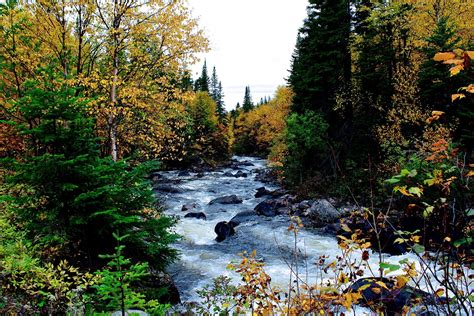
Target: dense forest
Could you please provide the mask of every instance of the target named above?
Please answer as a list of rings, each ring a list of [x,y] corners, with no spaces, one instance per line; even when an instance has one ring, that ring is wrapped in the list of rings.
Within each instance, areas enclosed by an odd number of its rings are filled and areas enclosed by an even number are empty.
[[[296,274],[287,293],[274,290],[258,253],[245,256],[229,268],[241,275],[242,283],[234,286],[223,276],[200,294],[207,299],[198,307],[187,307],[189,314],[222,315],[253,312],[255,315],[342,315],[356,305],[365,305],[377,314],[392,314],[384,297],[407,288],[413,289],[399,314],[412,313],[411,307],[420,303],[417,278],[427,275],[432,263],[427,263],[424,271],[406,260],[398,265],[383,263],[381,239],[401,246],[424,262],[433,262],[440,272],[439,283],[428,286],[433,305],[444,305],[449,314],[472,314],[474,254],[472,246],[474,220],[472,178],[474,176],[474,2],[461,0],[309,0],[307,16],[297,36],[286,85],[254,104],[250,85],[242,91],[242,104],[228,112],[224,103],[224,89],[214,65],[211,71],[205,60],[199,78],[193,78],[189,67],[196,63],[198,54],[208,51],[210,44],[185,0],[8,0],[0,4],[0,315],[107,315],[117,310],[140,309],[151,315],[176,313],[166,268],[181,256],[173,246],[181,237],[173,229],[179,219],[164,214],[165,206],[152,186],[153,174],[163,170],[212,170],[228,164],[234,154],[269,159],[270,176],[299,202],[327,198],[347,202],[357,206],[344,221],[339,222],[337,237],[343,255],[332,264],[321,258],[321,271],[333,271],[334,283],[307,285]],[[373,280],[357,286],[359,268],[352,257],[361,253],[361,265],[372,252],[381,259]],[[290,214],[288,230],[297,235],[304,225],[296,214]],[[367,290],[379,298],[368,299]]]

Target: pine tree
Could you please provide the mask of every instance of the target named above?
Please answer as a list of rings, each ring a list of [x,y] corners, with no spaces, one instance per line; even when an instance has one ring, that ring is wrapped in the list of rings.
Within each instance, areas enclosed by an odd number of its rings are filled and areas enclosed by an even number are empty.
[[[430,37],[426,39],[428,45],[424,50],[426,60],[422,65],[420,69],[419,79],[419,85],[421,93],[421,100],[424,107],[433,110],[446,110],[446,105],[450,104],[451,99],[451,95],[456,89],[455,87],[461,86],[460,80],[462,76],[451,76],[446,70],[446,65],[432,60],[436,53],[441,52],[451,51],[455,49],[460,40],[456,33],[455,26],[450,22],[448,18],[444,17],[439,20],[435,29]]]
[[[219,83],[216,71],[216,67],[214,65],[212,75],[210,81],[210,89],[209,93],[210,95],[217,104],[219,95],[218,97],[219,90],[218,92],[219,87]]]
[[[207,62],[205,59],[203,66],[201,74],[201,76],[196,80],[195,85],[195,91],[199,91],[210,92],[210,80],[208,75],[207,66]]]
[[[245,89],[244,102],[243,100],[242,108],[244,112],[248,112],[254,108],[254,103],[253,105],[250,89],[249,85],[248,87],[247,85]]]
[[[224,95],[222,85],[222,84],[220,81],[217,88],[216,99],[216,108],[217,114],[221,123],[225,123],[226,114],[224,100],[223,101]]]
[[[293,57],[291,73],[288,80],[295,94],[294,99],[293,110],[299,113],[303,113],[307,110],[318,110],[328,113],[332,107],[331,102],[334,98],[336,89],[350,81],[351,69],[351,60],[349,47],[350,27],[350,5],[349,0],[311,0],[308,9],[309,15],[299,33],[295,51]]]

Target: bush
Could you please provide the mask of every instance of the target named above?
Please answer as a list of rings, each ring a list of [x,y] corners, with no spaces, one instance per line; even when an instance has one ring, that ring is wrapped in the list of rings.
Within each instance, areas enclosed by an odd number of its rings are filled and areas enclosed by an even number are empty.
[[[286,135],[288,155],[284,164],[286,180],[291,184],[300,184],[314,174],[314,172],[327,154],[325,154],[328,148],[325,138],[328,126],[322,115],[311,111],[309,111],[302,115],[294,113],[290,115],[287,121],[287,126]]]

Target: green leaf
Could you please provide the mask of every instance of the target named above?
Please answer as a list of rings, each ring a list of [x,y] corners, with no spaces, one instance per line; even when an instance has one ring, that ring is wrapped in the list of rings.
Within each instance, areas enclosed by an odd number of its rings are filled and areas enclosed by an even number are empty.
[[[416,195],[419,197],[421,197],[422,193],[421,189],[418,187],[412,187],[410,188],[409,189],[409,193]]]
[[[397,265],[385,263],[381,262],[383,263],[380,263],[380,268],[384,269],[388,269],[391,273],[392,272],[396,271],[400,269],[400,265]]]
[[[426,252],[425,251],[425,247],[419,244],[415,244],[412,248],[414,252],[418,254]]]
[[[393,177],[390,179],[385,180],[386,183],[391,184],[395,184],[400,182],[400,179],[395,177]]]

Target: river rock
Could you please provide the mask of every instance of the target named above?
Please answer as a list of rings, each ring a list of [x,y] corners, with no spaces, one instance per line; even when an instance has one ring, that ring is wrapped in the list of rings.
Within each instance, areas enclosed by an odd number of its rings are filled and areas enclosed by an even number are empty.
[[[209,202],[209,205],[218,204],[238,204],[243,203],[243,200],[235,195],[229,195],[231,196],[226,196],[214,199]]]
[[[254,165],[253,163],[246,161],[241,162],[237,163],[242,166],[254,166]]]
[[[268,217],[273,217],[285,213],[288,207],[289,207],[289,203],[283,199],[271,199],[269,200],[263,201],[257,205],[254,209],[257,215],[260,215]]]
[[[168,193],[183,193],[184,191],[183,189],[179,188],[174,185],[170,184],[158,184],[154,186],[154,188],[155,190]]]
[[[234,174],[232,172],[228,171],[223,174],[225,177],[234,177]]]
[[[216,240],[217,242],[221,242],[225,240],[227,238],[235,234],[234,225],[234,223],[224,222],[220,222],[218,223],[217,223],[214,230],[217,235]]]
[[[263,183],[275,183],[277,178],[275,174],[272,170],[266,169],[258,169],[254,171],[256,174],[256,175],[255,179]]]
[[[310,208],[303,213],[311,220],[313,226],[318,227],[322,227],[328,224],[334,223],[340,218],[341,214],[330,202],[324,199],[320,199],[315,201]]]
[[[229,222],[229,223],[233,223],[235,227],[245,222],[248,222],[256,219],[257,215],[258,214],[254,211],[250,210],[251,211],[244,211],[239,213],[232,218]]]
[[[261,188],[257,188],[257,191],[255,195],[255,198],[259,198],[264,196],[268,196],[271,195],[272,192],[268,190],[264,187],[259,187]]]
[[[183,217],[188,218],[194,218],[199,219],[206,220],[206,215],[202,212],[192,212],[187,214]]]
[[[187,177],[191,176],[190,172],[188,171],[183,171],[179,172],[178,176],[181,177]]]
[[[362,278],[350,285],[346,291],[351,292],[360,292],[363,298],[359,300],[358,304],[362,306],[368,307],[376,305],[383,305],[387,315],[401,314],[405,306],[410,306],[420,300],[424,303],[421,304],[432,305],[444,299],[437,299],[431,294],[407,285],[401,288],[395,287],[394,281],[386,278]],[[384,287],[375,282],[381,282],[386,286]],[[360,290],[363,286],[364,290]]]
[[[234,176],[234,177],[239,178],[247,178],[248,176],[248,174],[243,172],[244,171],[238,171]]]
[[[189,212],[195,210],[199,208],[199,204],[195,203],[188,203],[184,205],[183,205],[181,209],[182,212]]]

